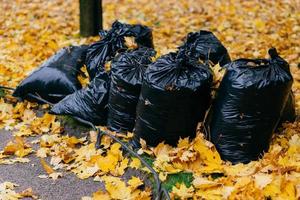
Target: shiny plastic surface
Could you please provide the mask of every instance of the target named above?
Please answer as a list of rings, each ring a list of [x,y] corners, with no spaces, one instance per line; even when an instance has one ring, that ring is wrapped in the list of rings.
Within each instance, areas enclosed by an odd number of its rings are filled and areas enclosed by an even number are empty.
[[[135,40],[139,46],[153,47],[152,36],[151,29],[145,26],[139,25],[133,25],[125,24],[116,21],[112,24],[112,28],[108,31],[100,31],[101,40],[90,45],[87,53],[86,60],[87,70],[89,74],[91,80],[93,79],[98,71],[103,69],[106,62],[111,60],[115,56],[117,52],[121,52],[127,49],[125,42],[125,37],[135,37]]]
[[[227,50],[219,40],[212,32],[203,30],[201,30],[197,32],[192,32],[188,34],[184,48],[188,48],[195,49],[190,52],[190,53],[192,57],[199,58],[204,61],[209,60],[214,64],[214,65],[219,63],[221,67],[222,66],[223,66],[231,61],[230,57],[227,51]],[[188,46],[190,47],[185,47]]]
[[[262,156],[264,152],[268,150],[271,137],[280,119],[290,92],[293,80],[290,71],[288,63],[278,56],[275,48],[269,49],[270,59],[239,59],[225,66],[227,70],[222,80],[215,99],[209,113],[206,124],[208,133],[207,138],[214,143],[222,158],[233,163],[247,163]]]
[[[53,106],[50,112],[51,114],[75,116],[90,122],[96,125],[105,125],[106,123],[108,107],[107,106],[109,91],[110,75],[106,72],[102,71],[97,74],[95,78],[91,81],[87,87],[77,91],[74,93],[66,97],[61,101]]]
[[[155,51],[150,48],[142,47],[137,49],[136,49],[122,53],[115,57],[112,62],[111,67],[111,83],[109,99],[109,107],[108,122],[107,124],[108,128],[114,131],[133,131],[136,115],[136,107],[140,93],[144,73],[147,67],[151,62],[151,58],[155,55]]]
[[[282,123],[290,122],[294,122],[296,118],[295,100],[295,99],[294,95],[292,91],[290,91],[289,96],[284,108],[280,121],[277,127],[279,127],[283,124]]]
[[[194,137],[196,132],[197,123],[202,120],[210,103],[211,96],[212,73],[208,65],[200,64],[196,59],[189,56],[191,49],[189,48],[180,47],[179,51],[175,53],[170,53],[159,58],[147,68],[142,86],[141,93],[137,107],[137,116],[134,130],[135,136],[134,140],[139,142],[139,138],[145,139],[148,145],[154,146],[163,141],[174,146],[180,137]],[[185,47],[190,46],[186,43]]]
[[[42,98],[52,103],[55,103],[59,101],[67,95],[72,93],[81,88],[81,85],[77,78],[78,74],[80,73],[80,69],[84,63],[87,48],[86,44],[81,46],[71,46],[60,50],[46,61],[36,70],[21,82],[18,86],[13,94],[13,96],[28,100],[35,101],[27,96],[29,93],[40,96]]]

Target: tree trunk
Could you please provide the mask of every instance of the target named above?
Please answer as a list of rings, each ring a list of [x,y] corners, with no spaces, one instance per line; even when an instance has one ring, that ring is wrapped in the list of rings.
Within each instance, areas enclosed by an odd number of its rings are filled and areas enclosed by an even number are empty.
[[[81,36],[85,36],[85,37],[89,36],[93,36],[97,35],[100,29],[102,29],[102,0],[79,0],[80,6],[80,32]]]

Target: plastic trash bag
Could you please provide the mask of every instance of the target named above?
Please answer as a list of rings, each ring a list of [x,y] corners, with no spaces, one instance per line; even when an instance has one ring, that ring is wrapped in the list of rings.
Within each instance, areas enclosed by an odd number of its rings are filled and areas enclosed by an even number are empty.
[[[122,47],[124,41],[124,36],[130,36],[135,37],[135,40],[139,46],[153,46],[151,30],[147,27],[140,25],[136,25],[122,24],[116,21],[112,26],[112,28],[104,38],[104,39],[97,43],[98,47],[89,51],[87,59],[91,66],[96,66],[95,71],[96,75],[89,84],[87,88],[82,89],[64,99],[53,107],[51,111],[53,114],[62,115],[69,115],[77,117],[90,122],[96,125],[106,125],[108,106],[108,101],[110,81],[110,74],[104,71],[104,66],[105,62],[113,58],[117,52],[116,48]],[[91,56],[90,52],[94,52],[96,54]],[[117,42],[118,46],[113,42]],[[93,44],[92,47],[96,47]]]
[[[190,55],[196,58],[199,58],[203,60],[209,59],[214,65],[218,63],[222,66],[232,61],[231,60],[227,50],[219,40],[212,32],[203,30],[198,31],[200,32],[193,32],[188,34],[187,40],[184,48],[189,48],[186,46],[190,46],[192,48],[196,48],[193,52],[192,50],[193,55]]]
[[[66,96],[63,100],[58,103],[54,105],[50,111],[51,114],[62,115],[66,115],[78,117],[82,119],[90,122],[96,125],[106,125],[108,107],[107,106],[109,91],[110,75],[104,71],[99,71],[96,76],[89,84],[86,88],[83,88],[70,95]]]
[[[141,93],[137,107],[137,112],[136,121],[134,129],[135,137],[133,143],[135,146],[140,138],[144,139],[149,146],[154,146],[163,141],[174,146],[180,137],[194,137],[196,133],[197,123],[203,120],[206,111],[209,106],[211,98],[211,88],[213,77],[208,65],[199,63],[196,59],[188,56],[191,52],[190,48],[185,48],[181,47],[177,53],[170,53],[159,58],[153,63],[149,65],[145,73],[144,80],[142,86]],[[191,44],[185,44],[186,47]]]
[[[136,115],[136,107],[140,93],[144,73],[147,67],[151,62],[151,57],[155,56],[155,51],[150,48],[142,47],[137,49],[136,49],[122,53],[114,58],[111,64],[111,83],[109,99],[109,111],[107,124],[108,128],[114,131],[133,131]]]
[[[279,123],[277,127],[280,127],[283,123],[290,122],[294,122],[296,119],[295,101],[295,99],[294,95],[292,91],[290,91],[287,102],[286,102],[281,118]]]
[[[94,78],[97,72],[103,70],[105,63],[113,58],[117,52],[118,51],[123,50],[128,48],[125,44],[125,33],[130,29],[121,23],[117,21],[115,21],[112,25],[112,26],[111,30],[107,31],[100,31],[99,34],[102,39],[99,41],[94,43],[89,46],[86,58],[86,62],[87,70],[91,81]]]
[[[225,66],[227,70],[220,84],[217,94],[209,113],[206,122],[206,129],[208,133],[207,138],[212,141],[223,159],[236,163],[240,162],[245,163],[258,159],[264,152],[268,150],[271,136],[279,121],[290,92],[293,80],[290,71],[288,63],[278,56],[275,48],[269,50],[270,59],[239,59]]]
[[[149,27],[143,25],[137,24],[133,25],[129,25],[130,27],[127,36],[131,36],[135,38],[135,42],[138,46],[139,47],[143,47],[154,48],[153,40],[152,31]]]
[[[99,35],[101,36],[101,40],[92,44],[89,48],[87,53],[86,60],[87,70],[91,81],[93,79],[98,71],[103,69],[106,62],[111,60],[115,56],[117,52],[121,52],[126,50],[128,48],[125,43],[125,37],[135,37],[135,40],[139,46],[153,47],[152,38],[152,34],[151,29],[145,26],[139,25],[133,25],[125,24],[116,21],[112,24],[112,28],[108,31],[100,31]]]
[[[77,78],[80,72],[80,69],[83,65],[85,60],[86,52],[88,46],[83,45],[81,46],[71,46],[60,50],[46,61],[36,70],[32,73],[19,84],[13,94],[13,96],[28,100],[35,101],[35,99],[29,98],[28,95],[30,93],[39,96],[44,99],[52,103],[55,103],[59,101],[67,95],[72,93],[81,88],[81,85]]]

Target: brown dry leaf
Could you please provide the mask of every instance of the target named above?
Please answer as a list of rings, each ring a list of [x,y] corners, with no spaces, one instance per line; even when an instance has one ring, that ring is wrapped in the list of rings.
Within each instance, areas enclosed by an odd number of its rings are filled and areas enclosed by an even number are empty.
[[[47,173],[49,175],[55,172],[51,166],[47,164],[45,160],[42,158],[40,160],[42,166]]]

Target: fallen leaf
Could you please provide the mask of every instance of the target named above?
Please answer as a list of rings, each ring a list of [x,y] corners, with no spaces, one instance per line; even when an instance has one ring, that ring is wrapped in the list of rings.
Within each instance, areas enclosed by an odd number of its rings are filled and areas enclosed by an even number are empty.
[[[55,172],[51,166],[50,167],[42,157],[40,160],[42,166],[47,173],[49,175]]]

